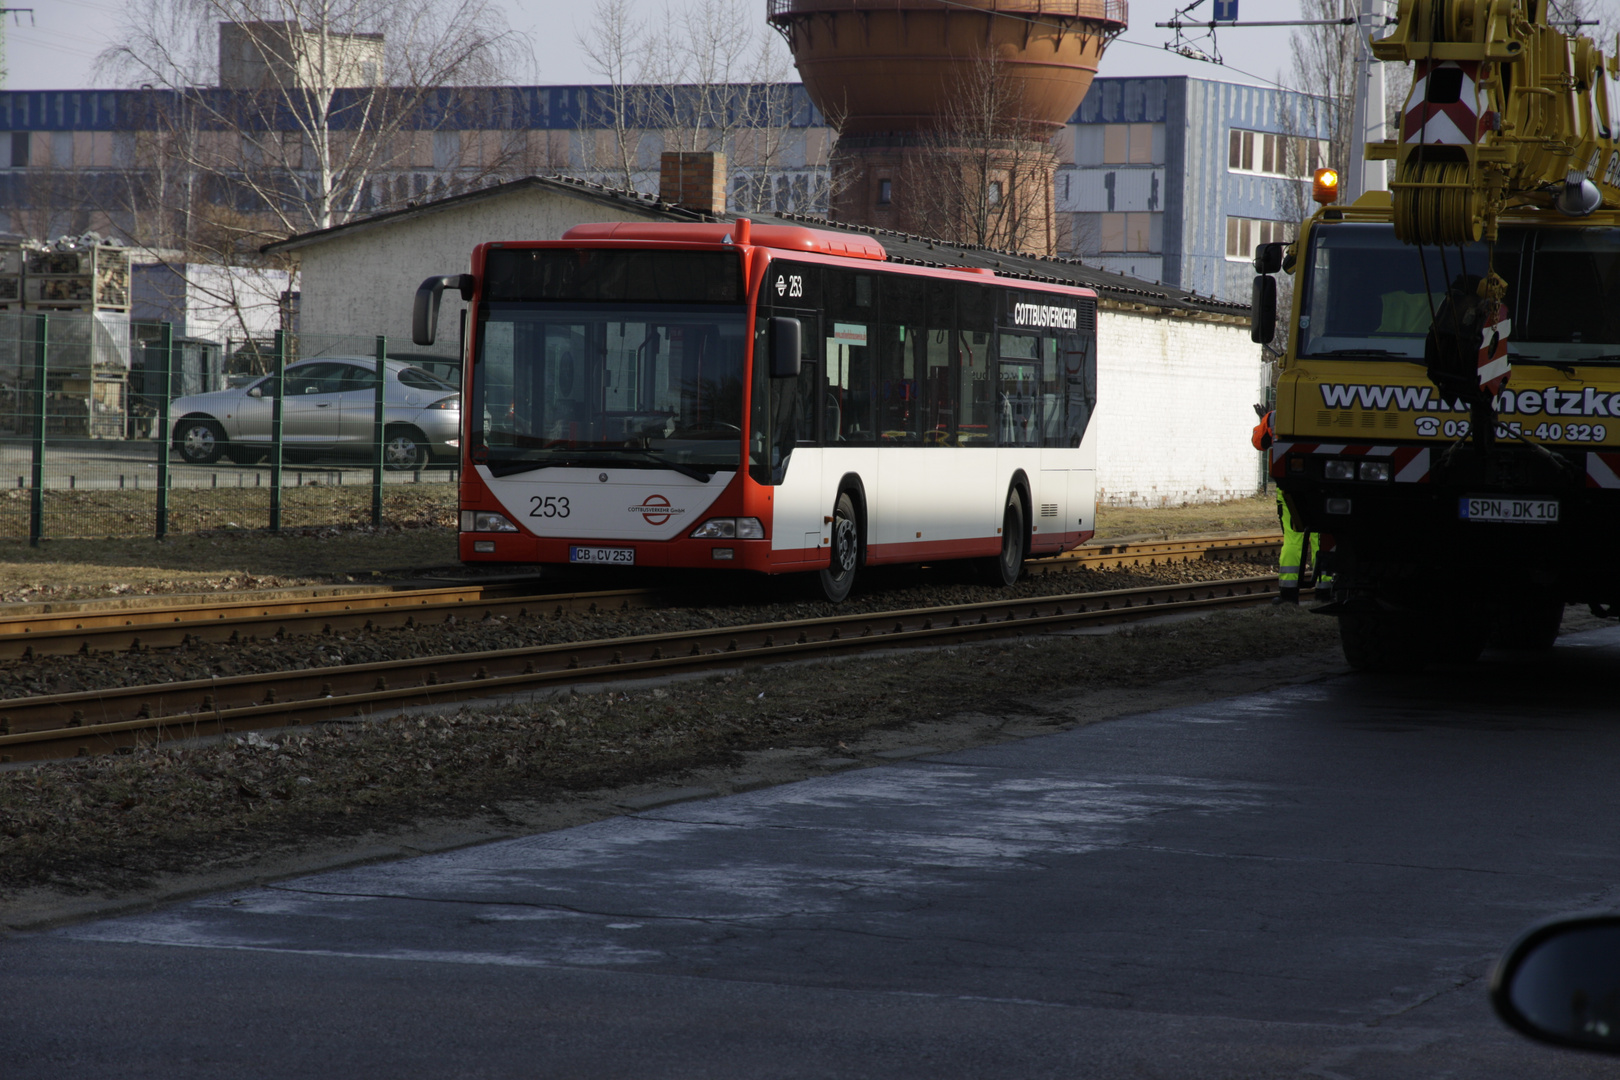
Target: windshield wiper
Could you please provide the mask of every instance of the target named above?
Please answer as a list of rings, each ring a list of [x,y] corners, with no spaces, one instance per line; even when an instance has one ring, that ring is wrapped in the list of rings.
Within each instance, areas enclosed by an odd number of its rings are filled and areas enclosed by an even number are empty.
[[[660,459],[652,451],[622,448],[605,448],[576,448],[573,453],[606,453],[618,455],[642,455],[637,459],[610,462],[572,457],[541,461],[529,460],[517,460],[491,463],[487,465],[492,476],[503,477],[555,467],[597,467],[608,463],[633,468],[666,468],[704,483],[708,483],[718,468],[713,466],[698,466]]]
[[[1309,354],[1308,358],[1348,356],[1376,356],[1393,357],[1417,361],[1421,357],[1414,357],[1407,354],[1386,349],[1370,348],[1347,348]]]

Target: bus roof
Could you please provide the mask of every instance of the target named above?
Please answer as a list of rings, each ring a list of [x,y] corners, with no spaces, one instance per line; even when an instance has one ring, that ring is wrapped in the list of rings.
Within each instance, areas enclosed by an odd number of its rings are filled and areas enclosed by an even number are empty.
[[[887,260],[887,252],[875,238],[857,234],[792,225],[751,224],[748,243],[780,250],[835,255],[878,261]],[[728,223],[658,223],[639,221],[590,223],[573,226],[562,235],[561,240],[605,240],[716,244],[730,242],[736,226]]]

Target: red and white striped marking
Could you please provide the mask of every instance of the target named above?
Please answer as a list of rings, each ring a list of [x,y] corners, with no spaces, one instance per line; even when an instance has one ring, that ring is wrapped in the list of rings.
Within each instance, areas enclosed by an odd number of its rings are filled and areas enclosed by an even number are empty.
[[[1405,144],[1470,145],[1476,143],[1488,124],[1482,122],[1478,105],[1478,61],[1430,60],[1415,60],[1414,82],[1409,99],[1410,105],[1403,117],[1402,138]],[[1461,91],[1457,100],[1443,103],[1427,101],[1430,74],[1446,69],[1461,69]]]
[[[1613,489],[1620,488],[1620,453],[1587,452],[1586,457],[1586,486],[1590,488]]]
[[[1499,393],[1507,383],[1510,373],[1510,365],[1508,359],[1508,342],[1511,326],[1508,309],[1504,304],[1496,302],[1494,315],[1484,327],[1482,343],[1478,358],[1479,385],[1493,395]]]

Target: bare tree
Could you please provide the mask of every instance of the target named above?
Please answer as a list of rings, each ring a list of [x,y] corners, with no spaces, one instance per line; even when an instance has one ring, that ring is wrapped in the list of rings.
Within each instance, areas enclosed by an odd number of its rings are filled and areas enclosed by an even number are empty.
[[[1329,145],[1329,164],[1343,173],[1360,155],[1353,146],[1355,65],[1357,53],[1357,33],[1366,33],[1354,26],[1318,25],[1299,28],[1292,33],[1294,88],[1305,96],[1301,121],[1310,130],[1324,132]],[[1301,19],[1326,20],[1358,15],[1359,7],[1355,0],[1301,0]]]
[[[910,228],[942,239],[987,247],[1045,252],[1052,250],[1054,221],[1052,186],[1057,154],[1041,126],[1028,117],[1018,78],[998,56],[988,52],[971,60],[946,103],[935,127],[919,136],[917,151],[906,156],[896,195]]]
[[[589,67],[605,83],[581,112],[578,146],[581,164],[592,175],[615,186],[652,193],[657,187],[657,151],[710,151],[725,154],[731,174],[729,189],[734,208],[746,211],[823,208],[826,201],[826,161],[794,161],[803,136],[791,127],[795,88],[790,82],[792,66],[777,37],[764,28],[749,0],[700,0],[678,9],[670,3],[651,20],[636,0],[596,0],[588,27],[575,35]]]
[[[257,254],[260,244],[296,233],[327,228],[411,195],[386,182],[426,154],[438,174],[463,172],[471,184],[500,165],[500,140],[450,131],[453,153],[442,155],[429,119],[487,112],[491,105],[465,92],[454,98],[444,87],[490,87],[497,94],[504,63],[514,61],[521,45],[491,0],[133,0],[125,9],[120,43],[97,58],[102,78],[152,88],[137,159],[126,165],[128,202],[117,216],[133,223],[137,206],[147,209],[133,241],[149,247],[181,250],[187,259],[247,271],[208,280],[242,281],[253,295],[240,300],[257,304],[273,282],[251,281],[255,269],[273,269]]]

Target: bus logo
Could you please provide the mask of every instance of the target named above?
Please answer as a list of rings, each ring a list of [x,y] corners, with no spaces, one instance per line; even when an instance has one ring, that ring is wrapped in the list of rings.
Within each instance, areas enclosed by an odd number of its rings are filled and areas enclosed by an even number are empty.
[[[662,526],[673,516],[683,514],[684,510],[672,507],[665,496],[655,494],[644,499],[641,505],[629,507],[629,512],[642,514],[645,521],[652,526]]]

